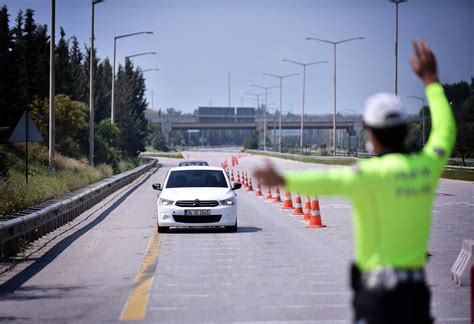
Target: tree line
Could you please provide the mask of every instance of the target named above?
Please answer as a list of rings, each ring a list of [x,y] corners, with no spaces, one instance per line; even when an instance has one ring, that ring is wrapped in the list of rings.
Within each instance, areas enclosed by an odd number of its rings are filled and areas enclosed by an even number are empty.
[[[35,22],[33,9],[20,10],[11,25],[8,9],[6,5],[0,9],[0,107],[1,111],[0,130],[0,141],[5,143],[25,110],[29,110],[34,121],[38,126],[47,144],[48,134],[48,114],[50,38],[47,25]],[[139,67],[135,67],[128,58],[124,65],[118,65],[115,83],[115,124],[110,123],[112,67],[108,58],[101,60],[95,50],[94,54],[95,128],[95,163],[109,163],[115,168],[121,158],[134,157],[144,150],[147,136],[147,121],[144,113],[147,107],[145,96],[145,80]],[[59,152],[72,157],[81,158],[88,156],[89,112],[89,99],[90,51],[86,44],[82,47],[76,36],[67,37],[65,30],[61,27],[55,50],[56,116],[56,148]]]

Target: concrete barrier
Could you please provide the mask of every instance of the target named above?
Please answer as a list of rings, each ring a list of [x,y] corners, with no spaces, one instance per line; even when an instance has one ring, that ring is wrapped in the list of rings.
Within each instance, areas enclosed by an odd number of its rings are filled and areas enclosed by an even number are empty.
[[[462,240],[462,247],[461,251],[458,256],[451,269],[451,274],[455,283],[459,286],[469,285],[471,265],[472,266],[474,262],[474,240]]]
[[[72,220],[117,190],[125,186],[153,168],[157,165],[158,160],[154,159],[147,163],[136,168],[105,179],[56,199],[40,204],[6,217],[0,221],[0,257],[3,258],[15,255],[26,244],[35,240]]]

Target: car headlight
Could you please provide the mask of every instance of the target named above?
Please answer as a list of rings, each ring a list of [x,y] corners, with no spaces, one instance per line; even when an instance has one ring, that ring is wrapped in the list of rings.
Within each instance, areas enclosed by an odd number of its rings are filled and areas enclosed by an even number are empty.
[[[173,205],[174,201],[161,198],[159,198],[159,202],[158,202],[160,206],[169,206]]]
[[[222,200],[221,199],[220,204],[226,206],[233,205],[234,203],[234,199],[232,198],[227,198],[229,199]]]

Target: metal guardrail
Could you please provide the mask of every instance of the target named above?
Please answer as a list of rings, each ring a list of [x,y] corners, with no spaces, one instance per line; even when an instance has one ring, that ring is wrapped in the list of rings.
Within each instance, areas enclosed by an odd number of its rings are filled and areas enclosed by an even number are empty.
[[[34,206],[14,214],[8,216],[0,220],[0,257],[2,258],[15,255],[19,250],[23,246],[27,243],[31,242],[52,231],[72,220],[114,192],[130,183],[157,165],[158,160],[155,159],[148,163],[139,167],[105,179],[56,199]]]

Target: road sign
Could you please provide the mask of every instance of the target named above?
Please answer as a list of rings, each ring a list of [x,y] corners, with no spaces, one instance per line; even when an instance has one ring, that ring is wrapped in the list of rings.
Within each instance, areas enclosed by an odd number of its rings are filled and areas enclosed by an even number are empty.
[[[31,118],[28,111],[25,111],[10,137],[9,142],[32,142],[43,141],[43,138],[40,133],[38,129]]]
[[[28,184],[28,142],[32,142],[43,141],[43,138],[40,133],[38,129],[31,118],[28,111],[25,111],[19,121],[10,137],[9,142],[25,142],[25,176],[26,184]]]

